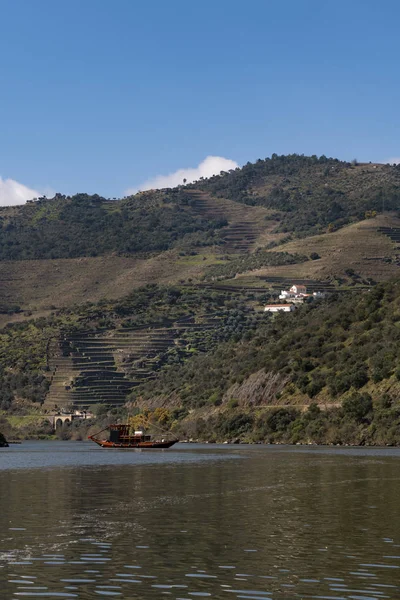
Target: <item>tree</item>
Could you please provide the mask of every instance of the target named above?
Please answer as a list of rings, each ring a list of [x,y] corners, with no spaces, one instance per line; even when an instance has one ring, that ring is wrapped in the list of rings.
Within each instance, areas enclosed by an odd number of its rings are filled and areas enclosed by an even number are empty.
[[[344,400],[342,405],[345,415],[349,417],[359,421],[363,419],[372,409],[372,397],[367,393],[361,394],[354,392]]]

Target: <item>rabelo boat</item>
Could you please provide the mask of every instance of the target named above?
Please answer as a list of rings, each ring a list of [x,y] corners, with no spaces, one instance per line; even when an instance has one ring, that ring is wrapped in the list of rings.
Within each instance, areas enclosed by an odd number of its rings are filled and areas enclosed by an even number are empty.
[[[113,424],[107,428],[87,438],[96,443],[103,448],[138,449],[167,449],[179,441],[177,438],[171,438],[170,434],[161,434],[159,438],[155,438],[151,435],[146,433],[142,430],[133,430],[129,424]],[[101,439],[97,437],[102,433],[109,430],[109,435],[108,439]]]

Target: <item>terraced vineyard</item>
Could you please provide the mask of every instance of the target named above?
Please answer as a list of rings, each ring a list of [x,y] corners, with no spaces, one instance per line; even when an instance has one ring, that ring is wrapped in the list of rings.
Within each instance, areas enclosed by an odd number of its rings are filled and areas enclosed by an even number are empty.
[[[195,318],[191,317],[180,320],[167,327],[157,325],[142,327],[89,331],[63,335],[61,339],[50,341],[48,349],[48,361],[50,388],[44,404],[49,408],[72,406],[86,408],[96,404],[122,405],[134,387],[155,376],[156,371],[168,360],[169,352],[175,348],[187,348],[195,340],[196,351],[202,351],[202,340],[208,330],[217,330],[219,323],[218,315]]]
[[[336,291],[335,287],[332,283],[325,281],[301,279],[289,279],[282,277],[267,277],[259,276],[258,279],[265,282],[270,286],[272,290],[277,291],[285,290],[289,289],[293,285],[302,285],[306,286],[307,292],[311,294],[315,292],[322,292],[327,293]]]
[[[10,284],[11,286],[20,279],[15,269],[10,268],[7,264],[5,269],[3,267],[1,279],[0,294],[0,313],[7,313],[11,309],[15,307],[20,304],[20,300],[10,289]]]
[[[396,247],[398,247],[400,243],[400,227],[378,227],[378,232],[383,234],[390,238],[390,240],[396,244]]]
[[[218,198],[214,198],[209,194],[200,190],[186,190],[187,195],[192,199],[192,208],[201,215],[211,218],[227,219],[228,224],[226,228],[222,229],[221,234],[225,242],[223,248],[228,253],[241,253],[253,250],[258,239],[270,231],[277,224],[272,220],[269,224],[266,220],[271,212],[261,207],[256,207],[246,206],[230,200]],[[275,236],[271,235],[271,239],[280,237],[275,234]]]
[[[288,289],[293,285],[305,285],[309,294],[318,291],[327,293],[337,291],[339,291],[334,284],[328,281],[305,279],[300,279],[272,276],[264,276],[259,275],[249,278],[243,277],[239,279],[229,280],[225,282],[203,283],[196,284],[197,288],[212,289],[225,292],[232,292],[250,294],[264,294],[267,292],[277,293],[284,289]],[[246,284],[248,279],[251,279],[251,285]]]

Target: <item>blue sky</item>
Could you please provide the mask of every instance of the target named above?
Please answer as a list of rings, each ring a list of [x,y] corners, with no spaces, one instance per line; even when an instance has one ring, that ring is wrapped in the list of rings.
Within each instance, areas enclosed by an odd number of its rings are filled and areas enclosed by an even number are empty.
[[[70,193],[85,191],[113,197],[123,195],[126,190],[140,188],[148,180],[199,164],[208,156],[220,156],[240,164],[277,153],[325,154],[345,159],[384,161],[400,156],[399,1],[339,0],[332,2],[309,0],[204,0],[198,3],[179,0],[0,0],[2,31],[0,38],[0,185],[8,178],[36,190]]]

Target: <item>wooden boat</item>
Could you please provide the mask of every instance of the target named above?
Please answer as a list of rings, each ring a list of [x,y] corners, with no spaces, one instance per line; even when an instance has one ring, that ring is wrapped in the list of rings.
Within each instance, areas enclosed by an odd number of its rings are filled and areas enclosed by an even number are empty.
[[[166,449],[178,442],[177,438],[168,439],[169,434],[159,437],[162,439],[155,439],[150,435],[141,430],[131,431],[131,426],[126,424],[114,424],[92,436],[88,436],[90,440],[93,441],[103,448],[136,449]],[[97,436],[108,429],[109,431],[109,439],[99,439]]]

